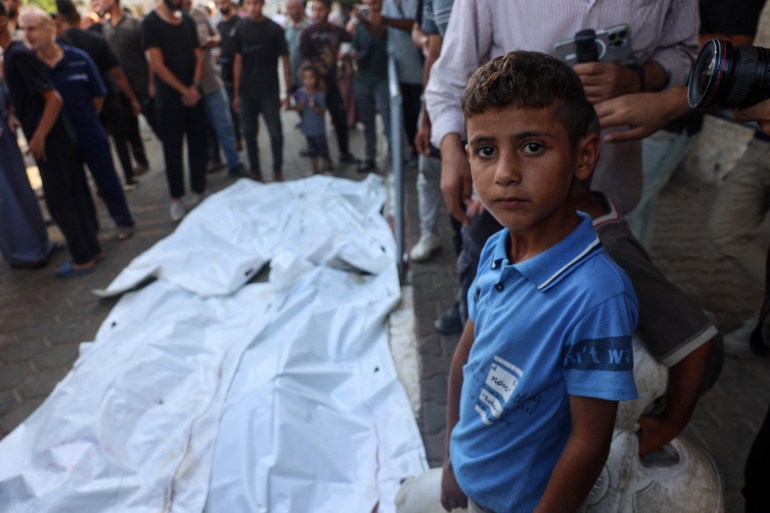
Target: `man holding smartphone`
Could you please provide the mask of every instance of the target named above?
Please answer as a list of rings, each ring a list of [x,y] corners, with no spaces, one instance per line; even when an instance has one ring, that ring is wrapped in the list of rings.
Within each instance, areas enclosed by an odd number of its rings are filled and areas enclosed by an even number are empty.
[[[469,0],[455,0],[440,57],[433,66],[425,97],[432,124],[431,142],[440,148],[442,159],[441,187],[449,213],[468,226],[463,227],[463,250],[457,261],[460,289],[461,315],[465,318],[465,293],[474,276],[479,253],[489,235],[499,230],[499,224],[472,199],[470,170],[463,146],[464,130],[460,101],[468,77],[485,61],[516,48],[552,53],[554,46],[586,27],[605,28],[627,23],[634,37],[629,63],[634,63],[633,68],[614,62],[577,63],[574,67],[581,79],[588,99],[596,106],[614,97],[642,90],[651,91],[684,84],[697,51],[698,7],[696,0],[670,0],[646,3],[641,7],[629,4],[595,5],[576,0],[549,0],[544,3],[505,2],[479,3]],[[633,209],[641,194],[641,146],[638,141],[604,146],[591,187],[607,194],[623,214]]]

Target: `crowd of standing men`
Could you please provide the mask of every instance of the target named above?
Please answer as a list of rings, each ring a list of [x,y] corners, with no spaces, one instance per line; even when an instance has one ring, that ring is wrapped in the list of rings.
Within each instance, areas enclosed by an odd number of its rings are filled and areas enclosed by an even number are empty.
[[[210,6],[193,6],[191,0],[163,0],[141,20],[117,0],[93,2],[94,12],[83,18],[72,0],[57,0],[55,14],[31,5],[20,9],[19,0],[4,0],[0,22],[3,44],[2,119],[7,122],[1,139],[12,159],[2,162],[4,173],[15,180],[5,193],[13,210],[7,218],[24,219],[0,234],[1,254],[14,267],[44,267],[55,247],[50,241],[26,177],[15,131],[18,118],[40,172],[46,204],[55,223],[60,227],[72,259],[55,273],[61,278],[90,273],[103,255],[97,235],[99,228],[94,201],[84,171],[86,167],[116,226],[118,241],[132,237],[135,227],[125,195],[139,186],[139,178],[150,167],[138,126],[141,114],[162,144],[171,220],[178,221],[206,195],[206,174],[226,167],[230,176],[263,180],[257,141],[261,116],[269,134],[273,181],[283,181],[284,144],[281,109],[296,109],[308,144],[300,152],[311,159],[312,170],[334,171],[326,137],[326,111],[335,130],[339,165],[357,165],[360,172],[376,171],[376,115],[378,111],[388,129],[387,60],[389,52],[399,61],[407,135],[414,140],[422,88],[422,56],[408,35],[417,13],[417,2],[367,0],[366,11],[358,8],[333,22],[330,0],[288,0],[279,24],[264,13],[265,0],[244,0],[240,6],[229,0],[217,0],[218,17]],[[365,157],[359,161],[349,149],[348,131],[360,119],[366,134]],[[111,138],[123,177],[122,185],[110,149]],[[343,64],[356,73],[354,90],[353,78],[339,75]],[[247,162],[243,162],[239,152],[246,149]],[[188,176],[185,180],[185,142]],[[416,161],[416,149],[408,158]]]

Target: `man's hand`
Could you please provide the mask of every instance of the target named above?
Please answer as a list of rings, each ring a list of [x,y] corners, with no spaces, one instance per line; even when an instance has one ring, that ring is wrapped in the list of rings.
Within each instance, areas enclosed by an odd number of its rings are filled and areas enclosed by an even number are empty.
[[[240,99],[239,96],[235,95],[232,101],[232,108],[236,113],[239,112],[240,103]]]
[[[45,140],[41,137],[36,134],[28,141],[28,151],[36,160],[43,161],[47,160],[45,153]]]
[[[130,104],[132,112],[134,116],[138,116],[141,112],[141,105],[137,99],[135,98],[134,98],[130,100]]]
[[[189,107],[194,107],[201,100],[202,96],[197,87],[192,86],[187,88],[184,92],[182,96],[182,102],[184,106]]]
[[[374,10],[370,9],[369,15],[367,19],[374,27],[380,27],[383,23],[381,11],[379,10]]]
[[[423,115],[419,128],[414,140],[415,146],[418,152],[423,155],[428,156],[430,155],[431,148],[430,139],[432,128],[427,115]]]
[[[467,508],[467,497],[458,484],[455,478],[454,473],[448,463],[445,463],[442,470],[441,487],[441,503],[446,512],[456,508]]]
[[[747,108],[735,110],[734,115],[735,120],[740,122],[749,121],[756,121],[760,126],[762,130],[765,134],[770,135],[770,100],[765,100]]]
[[[620,142],[644,138],[658,130],[673,120],[690,112],[687,102],[686,87],[682,86],[658,93],[639,93],[625,95],[595,104],[595,108],[602,129],[618,127],[619,129],[605,135],[604,142]]]
[[[429,38],[425,32],[423,31],[418,23],[414,23],[412,27],[411,37],[413,44],[422,50],[423,56],[427,59],[429,55]]]
[[[470,224],[470,220],[465,211],[466,201],[470,199],[472,194],[472,180],[469,163],[461,143],[459,134],[450,133],[443,138],[441,144],[442,166],[440,187],[449,213],[464,224]]]
[[[599,62],[579,63],[574,65],[573,69],[579,76],[583,84],[588,100],[594,104],[625,94],[639,92],[639,75],[631,69],[620,65],[615,62],[609,61],[607,62]]]
[[[658,451],[676,437],[680,430],[679,428],[662,416],[642,415],[638,420],[641,430],[641,438],[639,446],[639,456],[642,458],[651,453]]]

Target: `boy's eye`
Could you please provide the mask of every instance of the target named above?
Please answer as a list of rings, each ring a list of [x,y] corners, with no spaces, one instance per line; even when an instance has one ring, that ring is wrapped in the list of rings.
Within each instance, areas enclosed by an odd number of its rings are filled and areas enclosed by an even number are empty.
[[[493,156],[495,153],[495,148],[490,146],[481,146],[476,149],[476,153],[479,157],[486,158]]]
[[[526,154],[537,154],[543,151],[543,145],[537,142],[527,142],[524,146],[522,151]]]

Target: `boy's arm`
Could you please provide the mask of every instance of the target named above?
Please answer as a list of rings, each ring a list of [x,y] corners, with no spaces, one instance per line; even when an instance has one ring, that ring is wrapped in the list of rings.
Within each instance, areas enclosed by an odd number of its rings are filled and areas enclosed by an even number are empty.
[[[575,512],[581,506],[594,484],[606,461],[610,449],[618,402],[601,399],[569,395],[571,430],[565,447],[558,460],[542,497],[533,513],[556,513]]]
[[[642,415],[638,420],[641,430],[641,437],[639,450],[640,458],[659,450],[679,434],[690,419],[701,390],[706,373],[713,345],[712,341],[708,341],[695,350],[669,369],[669,382],[667,394],[666,409],[662,415]]]
[[[463,367],[467,362],[474,339],[474,323],[468,319],[452,358],[448,380],[447,409],[447,420],[445,452],[441,484],[441,503],[445,510],[450,511],[455,508],[467,508],[467,497],[462,491],[456,481],[452,467],[449,449],[452,430],[459,420],[459,412],[461,392],[463,381]]]

